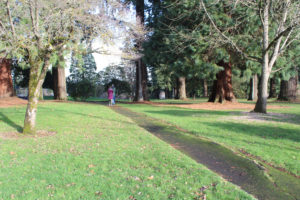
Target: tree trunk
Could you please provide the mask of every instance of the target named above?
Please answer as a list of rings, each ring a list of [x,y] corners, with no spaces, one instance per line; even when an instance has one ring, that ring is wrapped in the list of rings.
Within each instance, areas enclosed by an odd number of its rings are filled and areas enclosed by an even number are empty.
[[[174,89],[174,94],[175,96],[174,95],[175,99],[179,99],[179,89],[180,87],[179,78],[176,78],[176,84],[175,82],[176,85]]]
[[[262,64],[262,70],[259,88],[258,97],[254,110],[254,112],[262,113],[266,113],[267,111],[267,104],[268,90],[267,92],[268,86],[268,81],[270,74],[270,72],[272,68],[269,68],[269,51],[267,51],[269,44],[269,14],[270,0],[266,0],[264,7],[263,20],[263,51],[262,55],[263,59]]]
[[[50,60],[51,54],[50,52],[44,55],[43,56],[44,62],[41,72],[40,69],[40,63],[36,62],[36,60],[30,60],[29,58],[30,68],[29,82],[28,91],[28,102],[25,117],[23,130],[23,134],[36,134],[35,126],[36,122],[36,114],[37,110],[38,100],[40,93],[40,89],[41,89],[48,69],[50,64]]]
[[[184,77],[179,77],[179,99],[182,99],[183,100],[187,98],[186,93],[186,78]]]
[[[134,101],[141,102],[145,101],[144,100],[143,95],[142,78],[142,74],[141,63],[143,61],[139,60],[137,61],[136,62],[136,91]]]
[[[39,66],[37,67],[32,67],[30,70],[30,76],[28,90],[28,103],[26,111],[24,123],[23,134],[36,134],[35,126],[36,122],[36,116],[38,100],[40,95],[40,90],[42,85],[41,80],[37,80],[38,78],[38,74]]]
[[[203,81],[203,95],[204,97],[208,97],[208,90],[207,81],[205,78]]]
[[[134,100],[140,102],[141,102],[145,100],[149,100],[147,85],[147,77],[148,79],[147,69],[146,65],[143,62],[141,57],[137,62],[136,60],[136,91]],[[136,3],[136,21],[139,23],[144,24],[145,15],[144,12],[144,0],[137,0]],[[142,41],[138,41],[136,45],[137,49],[140,49],[142,45]]]
[[[278,97],[278,100],[287,101],[295,101],[297,98],[298,79],[298,76],[296,76],[291,78],[287,81],[283,80],[281,80],[280,89],[280,93]]]
[[[13,84],[11,74],[11,60],[7,59],[0,59],[0,98],[6,97],[10,97],[14,95]]]
[[[234,102],[236,99],[233,93],[232,82],[232,67],[230,62],[226,63],[223,61],[222,61],[217,64],[225,69],[221,71],[216,75],[217,80],[214,81],[212,92],[209,98],[209,102],[215,102],[218,100],[219,103],[224,103],[222,102],[227,101]]]
[[[276,87],[275,78],[274,77],[270,79],[270,84],[269,97],[267,98],[276,98],[277,97],[276,92]]]
[[[250,81],[250,88],[248,100],[252,101],[256,101],[258,97],[258,77],[256,73],[255,75],[253,75]]]
[[[52,72],[54,84],[53,83],[54,93],[54,99],[59,100],[66,101],[67,99],[66,82],[65,72],[65,68],[59,63],[64,61],[64,57],[61,53],[59,56],[59,61],[56,66],[52,68]]]
[[[254,112],[265,113],[267,112],[266,107],[267,107],[268,89],[268,81],[270,73],[267,71],[265,70],[268,70],[268,65],[264,63],[260,84],[259,86],[258,99],[255,106],[254,111]]]
[[[148,83],[147,79],[148,81],[148,76],[147,67],[145,63],[141,60],[142,77],[142,81],[141,79],[142,85],[142,91],[144,100],[149,101],[148,88],[147,83]]]

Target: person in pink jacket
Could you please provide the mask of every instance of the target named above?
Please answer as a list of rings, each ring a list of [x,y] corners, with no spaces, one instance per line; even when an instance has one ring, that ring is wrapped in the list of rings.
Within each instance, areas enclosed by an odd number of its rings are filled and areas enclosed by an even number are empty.
[[[109,86],[108,91],[106,92],[108,92],[109,106],[112,106],[113,96],[113,90],[111,86]]]

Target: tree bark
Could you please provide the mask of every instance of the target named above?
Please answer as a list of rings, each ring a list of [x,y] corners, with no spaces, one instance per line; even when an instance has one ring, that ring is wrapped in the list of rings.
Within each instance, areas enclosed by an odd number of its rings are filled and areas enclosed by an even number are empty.
[[[59,61],[56,66],[52,68],[52,72],[54,84],[53,83],[54,93],[54,99],[64,101],[68,100],[67,99],[66,82],[65,72],[65,68],[59,63],[64,61],[64,57],[61,53],[59,56]]]
[[[13,84],[12,80],[11,71],[11,60],[7,59],[0,59],[0,98],[9,97],[13,96],[14,94]]]
[[[38,101],[40,93],[40,90],[44,81],[47,71],[48,68],[50,64],[50,55],[51,57],[50,51],[48,54],[44,55],[43,54],[44,62],[41,72],[40,69],[40,63],[35,61],[36,60],[29,60],[30,66],[29,84],[28,91],[28,102],[25,117],[23,130],[23,134],[36,134],[35,126],[36,122],[36,116]]]
[[[225,69],[221,71],[216,75],[217,80],[214,81],[213,86],[212,92],[209,98],[209,102],[215,102],[218,100],[219,103],[223,103],[225,101],[234,102],[236,99],[233,92],[232,83],[232,67],[230,62],[226,63],[223,61],[222,61],[217,64]]]
[[[36,115],[38,102],[40,94],[41,84],[42,86],[41,80],[38,80],[38,75],[37,77],[38,71],[38,67],[32,67],[30,70],[30,77],[28,89],[28,103],[26,111],[24,123],[23,134],[36,134],[35,126],[36,122]]]
[[[275,78],[274,77],[270,79],[270,84],[269,97],[267,98],[276,98],[277,97],[276,92],[276,85]]]
[[[179,95],[179,99],[182,99],[183,100],[187,98],[186,93],[186,78],[184,77],[180,77],[178,78],[179,84],[179,93],[178,91]]]
[[[144,100],[143,95],[142,78],[142,71],[141,62],[143,61],[139,60],[137,61],[136,62],[136,91],[134,101],[141,102],[145,101]]]
[[[205,79],[203,79],[203,95],[204,97],[208,97],[208,91],[207,80]]]
[[[142,76],[142,81],[141,79],[142,85],[142,89],[143,97],[145,101],[149,101],[148,88],[147,83],[148,83],[147,79],[148,81],[148,73],[146,64],[141,60]]]
[[[298,76],[296,76],[291,78],[287,81],[283,80],[281,80],[280,89],[280,93],[278,97],[278,100],[285,101],[295,101],[297,98],[298,80]]]
[[[253,75],[250,81],[250,88],[248,100],[252,101],[256,101],[258,97],[258,77],[256,73],[255,75]]]
[[[261,77],[260,85],[259,86],[258,99],[255,106],[254,111],[254,112],[265,113],[267,112],[267,108],[268,88],[268,81],[270,73],[268,71],[268,64],[267,66],[268,60],[267,63],[265,64],[263,64],[263,71]],[[269,59],[265,59],[267,60]]]
[[[141,57],[137,62],[136,60],[136,91],[134,100],[140,102],[144,101],[145,100],[149,100],[147,85],[148,74],[147,73],[147,66],[143,62]],[[144,12],[144,0],[137,0],[136,3],[136,21],[139,23],[144,24],[145,15]],[[142,45],[142,41],[138,41],[136,45],[137,48],[140,49]]]

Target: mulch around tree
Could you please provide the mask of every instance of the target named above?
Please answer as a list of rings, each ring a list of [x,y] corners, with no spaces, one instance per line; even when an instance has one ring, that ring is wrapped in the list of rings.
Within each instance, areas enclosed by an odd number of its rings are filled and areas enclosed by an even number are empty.
[[[18,106],[27,105],[28,101],[17,97],[8,97],[4,98],[0,98],[0,108],[13,107]]]

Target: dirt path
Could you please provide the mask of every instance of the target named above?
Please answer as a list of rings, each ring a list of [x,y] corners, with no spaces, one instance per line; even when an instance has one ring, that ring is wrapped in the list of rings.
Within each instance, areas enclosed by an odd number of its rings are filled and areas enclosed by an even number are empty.
[[[280,171],[238,155],[226,148],[213,142],[207,141],[192,135],[183,130],[179,130],[175,127],[145,115],[131,111],[122,107],[116,106],[111,108],[116,112],[130,118],[141,127],[145,129],[162,140],[168,143],[173,147],[181,151],[192,158],[220,175],[225,179],[239,186],[246,191],[259,199],[274,200],[296,200],[300,198],[300,179],[298,179]],[[266,172],[270,177],[265,176]]]

